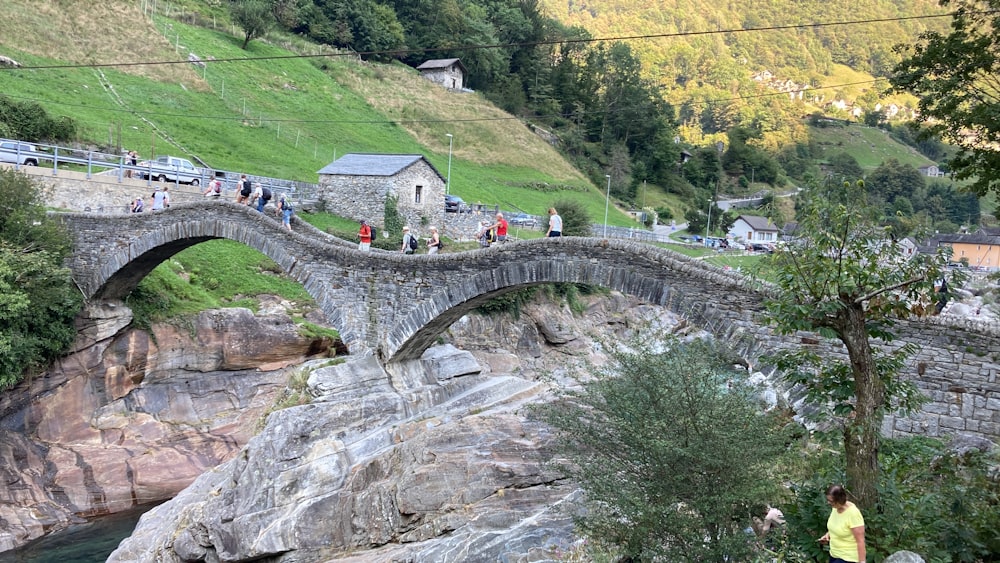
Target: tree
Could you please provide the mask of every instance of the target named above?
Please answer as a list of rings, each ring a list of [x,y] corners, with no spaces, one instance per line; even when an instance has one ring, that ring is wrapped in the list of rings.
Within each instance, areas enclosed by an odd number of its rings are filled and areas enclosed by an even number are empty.
[[[821,357],[807,348],[779,356],[781,369],[788,370],[790,380],[807,385],[809,399],[819,407],[822,414],[834,417],[842,426],[848,487],[861,508],[873,508],[877,499],[878,459],[881,423],[887,409],[911,410],[921,402],[915,386],[898,378],[898,371],[913,348],[907,345],[890,352],[874,344],[892,342],[895,319],[924,313],[932,308],[935,282],[941,280],[947,258],[944,254],[906,258],[899,244],[879,223],[881,211],[867,204],[863,181],[855,184],[845,183],[842,190],[814,188],[804,199],[798,229],[799,243],[779,249],[772,258],[777,287],[767,302],[769,321],[784,335],[808,330],[843,342],[848,358],[846,362]]]
[[[251,40],[264,36],[276,22],[272,2],[268,0],[230,0],[230,14],[234,22],[244,31],[245,37],[242,47],[245,51]]]
[[[940,0],[943,7],[954,5],[950,33],[924,32],[916,45],[898,48],[907,57],[895,66],[890,81],[895,91],[910,91],[919,97],[918,120],[929,125],[927,132],[932,135],[941,134],[945,140],[959,147],[959,153],[948,163],[958,179],[972,179],[971,188],[980,195],[993,191],[1000,192],[1000,153],[994,148],[1000,141],[1000,83],[996,72],[997,62],[1000,57],[1000,0]]]
[[[634,340],[610,353],[611,363],[582,382],[581,390],[563,392],[563,399],[540,407],[541,417],[557,430],[558,451],[569,460],[562,468],[585,492],[586,512],[577,518],[577,526],[594,542],[621,550],[622,561],[747,561],[752,546],[745,533],[751,506],[771,501],[778,481],[767,473],[784,447],[774,419],[760,411],[744,370],[736,369],[719,344],[701,340],[684,343],[657,334],[645,340]]]
[[[63,352],[76,335],[73,323],[83,301],[63,263],[71,249],[69,239],[58,224],[46,216],[39,187],[27,176],[8,169],[0,169],[0,388],[12,386],[33,370],[43,366]]]

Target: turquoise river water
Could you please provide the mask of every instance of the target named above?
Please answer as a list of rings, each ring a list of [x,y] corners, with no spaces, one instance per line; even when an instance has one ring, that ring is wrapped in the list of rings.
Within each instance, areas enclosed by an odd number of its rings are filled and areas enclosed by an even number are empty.
[[[0,563],[104,563],[122,540],[130,535],[141,515],[153,506],[148,506],[135,510],[100,518],[86,524],[78,525],[35,541],[17,550],[0,553]]]

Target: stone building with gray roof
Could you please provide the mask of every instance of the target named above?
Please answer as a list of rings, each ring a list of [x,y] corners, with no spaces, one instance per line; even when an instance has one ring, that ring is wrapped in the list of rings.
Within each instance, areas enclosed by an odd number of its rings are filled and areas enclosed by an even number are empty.
[[[465,77],[468,73],[466,69],[460,60],[456,58],[448,59],[435,59],[426,61],[416,67],[424,77],[446,88],[454,90],[459,90],[463,89],[465,82]]]
[[[406,222],[412,225],[420,225],[422,217],[431,222],[440,222],[444,212],[445,178],[420,154],[359,154],[351,153],[343,156],[319,170],[318,197],[325,209],[335,214],[360,220],[365,219],[379,227],[384,227],[385,200],[391,196],[397,197],[397,209]]]

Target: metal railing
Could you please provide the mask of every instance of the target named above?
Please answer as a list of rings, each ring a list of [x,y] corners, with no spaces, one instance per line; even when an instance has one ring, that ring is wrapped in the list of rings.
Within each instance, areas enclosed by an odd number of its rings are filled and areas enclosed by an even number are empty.
[[[253,182],[269,188],[275,193],[285,193],[298,200],[315,198],[317,191],[316,184],[276,178],[246,173],[221,170],[197,166],[194,173],[178,166],[168,166],[154,160],[143,161],[143,165],[130,163],[127,154],[104,153],[99,151],[9,140],[17,145],[17,151],[6,151],[17,155],[17,160],[13,164],[16,170],[29,165],[21,164],[22,158],[29,155],[37,160],[40,168],[46,163],[51,164],[52,176],[58,176],[61,166],[67,170],[80,169],[85,172],[87,180],[97,176],[110,176],[121,182],[127,179],[142,179],[151,187],[159,172],[169,170],[173,179],[167,182],[175,185],[190,184],[205,188],[212,179],[220,180],[224,192],[232,192],[243,173]],[[35,146],[36,151],[21,151],[21,145]],[[191,180],[181,181],[182,176]]]

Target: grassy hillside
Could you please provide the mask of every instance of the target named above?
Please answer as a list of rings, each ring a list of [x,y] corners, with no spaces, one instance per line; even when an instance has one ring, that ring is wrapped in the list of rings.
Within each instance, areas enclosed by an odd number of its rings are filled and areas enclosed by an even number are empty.
[[[225,22],[203,27],[145,14],[137,3],[115,0],[98,3],[8,0],[0,4],[0,52],[27,66],[185,60],[190,52],[204,59],[279,58],[211,63],[205,69],[186,63],[89,68],[85,67],[0,71],[0,91],[15,99],[37,101],[52,114],[70,116],[81,124],[81,139],[97,145],[136,149],[142,157],[152,154],[181,154],[196,157],[212,167],[315,182],[317,170],[347,152],[422,153],[445,175],[448,167],[448,132],[454,135],[451,174],[452,191],[471,202],[497,203],[539,214],[556,199],[567,198],[583,201],[593,216],[603,218],[604,192],[584,178],[551,147],[518,121],[474,94],[454,94],[432,85],[408,67],[367,64],[350,57],[295,58],[295,54],[320,52],[318,48],[279,35],[252,42],[247,52],[239,48],[242,41]],[[615,209],[608,221],[613,224],[634,225],[629,217]]]
[[[935,163],[911,147],[900,143],[894,139],[884,130],[856,124],[843,127],[810,127],[810,136],[822,148],[825,159],[843,152],[853,157],[863,168],[871,170],[890,159],[895,159],[904,164],[908,164],[916,168]]]

